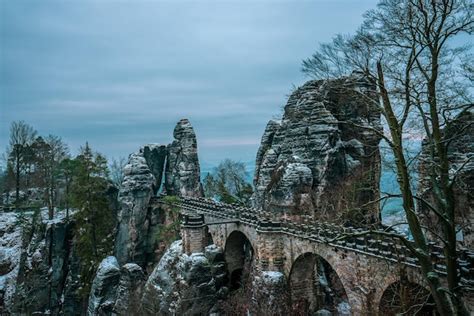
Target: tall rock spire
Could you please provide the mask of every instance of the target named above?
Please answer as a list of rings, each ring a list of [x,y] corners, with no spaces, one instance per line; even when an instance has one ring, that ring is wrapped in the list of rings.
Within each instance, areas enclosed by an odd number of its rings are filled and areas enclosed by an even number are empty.
[[[161,214],[162,210],[154,206],[152,200],[163,185],[163,191],[170,195],[189,196],[198,197],[203,195],[200,180],[200,170],[198,158],[196,136],[190,122],[186,119],[181,119],[174,130],[174,142],[168,146],[156,144],[145,145],[137,152],[130,155],[129,160],[124,169],[124,177],[118,198],[120,206],[118,214],[118,224],[115,247],[115,252],[118,262],[122,265],[128,262],[135,262],[144,268],[155,256],[155,236],[159,227],[166,218]],[[164,174],[164,184],[161,182]]]
[[[177,124],[174,130],[174,136],[175,140],[168,146],[168,151],[165,175],[165,190],[168,195],[173,195],[197,197],[203,196],[203,192],[200,180],[200,167],[198,157],[196,136],[193,128],[188,119],[182,119]]]

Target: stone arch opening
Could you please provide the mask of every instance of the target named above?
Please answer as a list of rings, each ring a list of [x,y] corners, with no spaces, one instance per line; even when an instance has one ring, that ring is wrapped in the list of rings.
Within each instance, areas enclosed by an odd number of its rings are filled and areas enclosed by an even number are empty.
[[[249,279],[254,253],[253,248],[248,238],[241,231],[234,231],[229,236],[226,241],[224,254],[228,272],[228,279],[230,290],[236,290],[242,287]]]
[[[382,315],[392,316],[393,315],[417,315],[422,316],[437,315],[434,301],[429,290],[419,284],[408,281],[405,277],[399,281],[390,284],[385,290],[382,295],[379,306],[379,313]]]
[[[338,275],[328,262],[319,255],[312,253],[306,253],[299,256],[294,262],[290,272],[289,283],[292,313],[296,315],[311,315],[319,311],[322,316],[325,313],[329,314],[344,315],[351,315],[351,309],[348,301],[348,297],[343,285]]]
[[[214,244],[214,239],[212,233],[210,231],[208,226],[206,226],[206,237],[208,245]]]

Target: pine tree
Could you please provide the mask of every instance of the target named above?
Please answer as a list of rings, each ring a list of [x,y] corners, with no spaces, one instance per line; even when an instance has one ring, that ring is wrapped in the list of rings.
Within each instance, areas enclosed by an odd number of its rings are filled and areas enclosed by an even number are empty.
[[[104,156],[93,152],[87,142],[85,146],[81,148],[81,153],[75,158],[74,178],[72,184],[72,198],[73,206],[79,210],[74,215],[76,226],[76,237],[78,254],[83,264],[85,270],[81,272],[83,285],[84,293],[88,293],[95,271],[102,258],[109,254],[110,250],[113,249],[113,233],[115,226],[115,219],[109,204],[105,193],[108,186],[107,174],[108,176],[107,162]]]
[[[75,175],[77,166],[77,159],[64,158],[61,162],[59,166],[59,177],[62,185],[64,189],[64,194],[62,200],[62,206],[66,211],[66,218],[69,222],[69,216],[70,208],[72,200],[72,189],[73,179]]]

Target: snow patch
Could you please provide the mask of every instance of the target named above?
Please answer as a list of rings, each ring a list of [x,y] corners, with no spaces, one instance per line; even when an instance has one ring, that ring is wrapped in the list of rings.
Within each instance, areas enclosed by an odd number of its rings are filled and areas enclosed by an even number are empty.
[[[275,284],[280,282],[284,279],[284,275],[280,272],[274,271],[263,271],[262,273],[262,277],[266,284],[267,283],[273,283]]]
[[[0,258],[2,265],[9,266],[10,271],[0,276],[0,292],[4,292],[3,296],[6,310],[11,312],[10,309],[11,308],[16,287],[16,280],[18,275],[22,241],[22,229],[17,220],[17,215],[14,213],[0,213],[0,251],[1,255]]]
[[[343,315],[343,316],[347,315],[351,315],[351,308],[348,302],[344,301],[337,305],[337,309],[338,315]]]

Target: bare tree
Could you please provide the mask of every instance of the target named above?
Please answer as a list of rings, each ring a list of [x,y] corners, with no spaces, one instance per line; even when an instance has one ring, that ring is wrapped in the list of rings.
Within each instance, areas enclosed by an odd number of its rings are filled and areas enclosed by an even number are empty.
[[[34,128],[23,121],[15,121],[11,123],[10,130],[9,148],[7,149],[9,156],[9,161],[13,166],[15,181],[15,204],[18,208],[20,202],[20,198],[21,174],[23,168],[26,164],[26,160],[28,148],[34,140],[37,133]]]
[[[110,177],[112,181],[116,187],[121,188],[124,177],[124,168],[127,163],[127,159],[124,157],[120,157],[117,159],[113,158],[109,168],[110,170]]]
[[[457,180],[457,174],[473,157],[468,157],[455,168],[448,155],[449,141],[442,131],[452,119],[466,108],[465,104],[471,101],[469,91],[472,87],[472,63],[465,62],[469,47],[454,45],[453,39],[462,34],[472,34],[474,25],[474,4],[468,0],[381,0],[377,9],[368,12],[364,23],[355,36],[337,36],[332,43],[322,45],[319,51],[303,63],[303,72],[318,78],[346,75],[353,70],[357,70],[375,80],[380,98],[380,109],[384,119],[386,128],[382,136],[393,152],[398,184],[401,194],[385,197],[401,196],[408,225],[413,237],[413,243],[400,235],[389,234],[404,243],[418,259],[425,279],[430,289],[440,315],[450,315],[467,314],[462,298],[463,291],[457,271],[457,254],[454,187]],[[420,134],[425,137],[431,163],[428,172],[435,199],[431,202],[417,195],[413,184],[415,180],[410,170],[412,159],[407,155],[405,143],[406,135]],[[442,228],[441,232],[435,232],[442,243],[447,271],[447,287],[443,286],[432,259],[426,231],[415,208],[416,202],[421,203],[437,217]]]
[[[49,149],[47,159],[45,162],[47,166],[48,172],[46,191],[46,199],[47,201],[49,218],[52,219],[54,216],[54,210],[57,204],[58,198],[58,183],[60,178],[61,170],[61,163],[64,159],[68,157],[68,146],[64,143],[60,137],[52,135],[48,135],[46,138],[46,142],[49,146]]]
[[[241,162],[237,162],[229,159],[225,159],[214,169],[212,174],[207,174],[204,180],[204,190],[207,197],[215,197],[227,203],[240,203],[245,205],[249,204],[253,190],[251,185],[247,182],[248,174],[245,167],[245,164]]]

